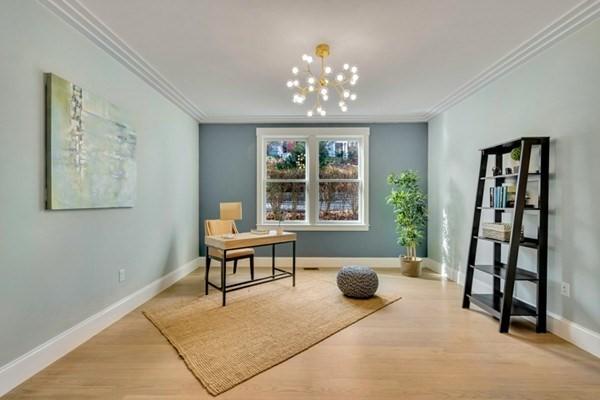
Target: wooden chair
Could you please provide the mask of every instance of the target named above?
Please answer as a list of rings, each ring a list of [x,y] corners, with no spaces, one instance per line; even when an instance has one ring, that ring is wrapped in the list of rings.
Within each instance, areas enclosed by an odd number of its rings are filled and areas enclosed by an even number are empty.
[[[233,234],[239,233],[233,220],[205,220],[205,234],[209,236],[234,233]],[[225,262],[230,261],[234,262],[233,272],[236,273],[237,269],[238,260],[242,259],[249,258],[250,262],[250,271],[251,279],[254,280],[254,258],[255,252],[253,248],[244,248],[227,251],[227,258]],[[211,258],[221,262],[223,258],[223,251],[212,247],[208,247],[208,253],[206,261],[206,276],[208,276],[208,271],[210,267]]]

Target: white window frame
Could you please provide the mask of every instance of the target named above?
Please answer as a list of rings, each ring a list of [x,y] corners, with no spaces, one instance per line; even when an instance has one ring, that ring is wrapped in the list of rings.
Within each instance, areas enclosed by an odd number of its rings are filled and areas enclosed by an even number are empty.
[[[298,127],[289,128],[283,127],[280,128],[257,128],[257,227],[261,229],[274,229],[279,226],[278,222],[269,221],[265,220],[266,164],[266,142],[276,140],[291,140],[306,141],[306,202],[305,207],[306,221],[286,221],[281,224],[282,228],[291,231],[369,231],[369,143],[370,129],[366,127]],[[355,140],[359,142],[359,177],[355,181],[359,182],[359,221],[319,221],[319,155],[318,146],[320,140],[342,140],[344,139]],[[320,181],[339,181],[335,179],[324,179]]]

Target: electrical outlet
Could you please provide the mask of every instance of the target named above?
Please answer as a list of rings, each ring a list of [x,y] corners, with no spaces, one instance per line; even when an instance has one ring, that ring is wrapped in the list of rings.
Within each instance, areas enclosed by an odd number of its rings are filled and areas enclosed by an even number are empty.
[[[570,297],[570,287],[569,283],[565,282],[561,282],[561,293],[563,296]]]
[[[119,282],[124,282],[125,280],[125,269],[121,269],[119,270],[119,274],[118,276]]]

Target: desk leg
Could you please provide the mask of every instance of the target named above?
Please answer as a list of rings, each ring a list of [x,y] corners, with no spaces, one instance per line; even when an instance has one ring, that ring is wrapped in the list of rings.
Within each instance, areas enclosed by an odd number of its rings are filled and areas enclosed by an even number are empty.
[[[295,284],[296,266],[296,243],[294,240],[292,243],[292,271],[293,285],[295,288]]]
[[[272,244],[272,275],[275,275],[275,244]]]
[[[226,306],[226,262],[227,250],[223,250],[223,256],[221,262],[221,280],[222,300],[222,306]]]
[[[209,279],[209,273],[210,263],[209,250],[208,246],[206,246],[206,250],[205,267],[205,295],[208,295],[209,287],[209,283],[208,285]]]

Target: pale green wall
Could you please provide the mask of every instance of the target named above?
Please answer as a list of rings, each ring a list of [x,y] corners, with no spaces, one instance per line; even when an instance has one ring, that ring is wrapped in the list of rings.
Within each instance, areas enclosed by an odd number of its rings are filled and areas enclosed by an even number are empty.
[[[551,136],[551,161],[549,239],[549,310],[600,333],[600,215],[598,208],[600,197],[600,60],[600,21],[596,21],[533,58],[527,63],[431,121],[429,125],[429,196],[430,202],[429,243],[428,248],[430,257],[463,270],[466,264],[479,162],[478,148],[522,136]],[[525,249],[519,261],[526,266],[532,266],[534,253]],[[560,281],[570,282],[571,298],[560,295]],[[520,297],[531,299],[534,292],[523,286],[517,290]],[[490,260],[490,246],[481,256]],[[530,225],[536,220],[527,216]]]
[[[2,0],[0,15],[0,367],[104,308],[196,257],[198,249],[198,124],[107,54],[36,1],[30,0]],[[138,135],[137,166],[138,174],[137,203],[132,209],[45,212],[43,206],[44,174],[44,105],[43,72],[53,72],[74,82],[130,112]],[[120,268],[126,268],[126,282],[119,284],[117,275]]]

